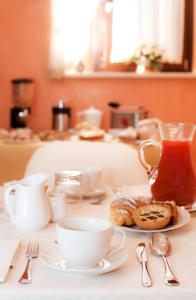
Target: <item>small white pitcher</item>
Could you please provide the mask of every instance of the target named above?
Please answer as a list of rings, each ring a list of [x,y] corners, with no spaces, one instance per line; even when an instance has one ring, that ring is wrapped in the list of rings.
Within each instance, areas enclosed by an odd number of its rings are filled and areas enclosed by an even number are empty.
[[[28,176],[21,180],[6,188],[4,194],[7,211],[11,218],[11,220],[18,229],[26,231],[32,231],[39,230],[43,228],[48,224],[50,217],[50,213],[45,191],[45,186],[47,178],[47,175],[43,174],[36,174],[34,175]],[[14,195],[12,194],[14,190]]]

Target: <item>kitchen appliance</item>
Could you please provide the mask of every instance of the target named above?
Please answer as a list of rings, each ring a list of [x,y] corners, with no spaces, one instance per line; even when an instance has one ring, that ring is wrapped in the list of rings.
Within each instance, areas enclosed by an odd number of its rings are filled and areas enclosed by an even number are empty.
[[[68,130],[69,126],[70,126],[71,108],[66,106],[65,105],[63,100],[59,100],[58,103],[58,105],[53,107],[52,109],[53,113],[53,121],[52,128],[55,130],[60,131],[64,131]]]
[[[26,126],[28,117],[31,112],[31,109],[28,107],[13,107],[10,112],[11,114],[11,128],[25,128]]]
[[[138,122],[139,121],[143,119],[148,117],[148,113],[146,109],[142,107],[138,106],[120,106],[118,103],[112,102],[108,104],[112,109],[111,108],[110,123],[110,128],[126,128],[132,126],[132,127],[136,127]]]
[[[15,79],[11,80],[12,86],[12,94],[13,106],[10,111],[10,124],[11,128],[22,128],[26,127],[29,116],[31,112],[31,108],[34,98],[34,81],[33,79],[25,78],[17,78],[19,79]]]

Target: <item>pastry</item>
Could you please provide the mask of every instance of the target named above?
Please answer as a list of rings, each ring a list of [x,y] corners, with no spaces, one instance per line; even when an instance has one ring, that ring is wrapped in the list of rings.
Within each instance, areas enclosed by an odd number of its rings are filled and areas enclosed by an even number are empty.
[[[47,141],[62,140],[66,140],[70,138],[70,134],[66,131],[61,131],[49,130],[45,130],[47,131],[43,131],[38,134],[41,141]]]
[[[123,198],[117,198],[119,199],[115,199],[111,204],[109,215],[110,220],[113,224],[121,226],[123,225],[128,226],[135,224],[135,223],[132,216],[132,212],[134,209],[130,200]]]
[[[153,203],[159,204],[163,206],[170,207],[171,211],[171,216],[170,220],[169,225],[175,225],[177,222],[177,207],[175,201],[171,201],[157,202],[156,201]]]
[[[152,230],[161,229],[169,225],[175,225],[177,222],[177,210],[176,203],[173,201],[155,202],[157,201],[149,197],[129,197],[118,195],[118,198],[112,201],[110,208],[109,217],[111,222],[116,225],[121,226],[127,226],[138,225],[141,229],[145,229]]]
[[[137,208],[132,211],[132,216],[137,226],[138,225],[141,229],[154,230],[161,229],[167,226],[170,222],[172,214],[172,209],[170,205],[166,205],[154,203],[144,205]]]
[[[132,214],[133,210],[139,207],[152,202],[152,198],[138,197],[131,198],[133,197],[126,198],[125,196],[119,196],[118,198],[114,200],[111,204],[110,211],[110,221],[116,225],[123,226],[121,225],[130,226],[135,224]]]
[[[133,127],[129,127],[119,132],[118,138],[122,141],[125,142],[129,142],[134,141],[138,138],[138,134],[136,129]]]
[[[79,138],[82,140],[87,140],[92,141],[99,140],[104,138],[105,131],[101,129],[94,129],[92,130],[81,130],[79,133]]]

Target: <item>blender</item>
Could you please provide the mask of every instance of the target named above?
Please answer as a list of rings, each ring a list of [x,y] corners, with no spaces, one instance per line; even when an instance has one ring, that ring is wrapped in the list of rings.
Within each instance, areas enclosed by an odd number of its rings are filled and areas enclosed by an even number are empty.
[[[33,102],[34,96],[34,80],[29,78],[18,78],[20,79],[15,79],[11,80],[12,86],[12,94],[13,102],[14,106],[11,109],[10,114],[11,112],[10,124],[11,128],[25,128],[27,125],[27,121],[29,116],[31,112],[31,107]]]

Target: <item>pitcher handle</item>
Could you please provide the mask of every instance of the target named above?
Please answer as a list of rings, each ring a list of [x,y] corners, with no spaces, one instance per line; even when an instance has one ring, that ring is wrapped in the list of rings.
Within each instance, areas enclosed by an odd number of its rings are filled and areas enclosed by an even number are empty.
[[[4,197],[6,209],[7,213],[11,216],[12,219],[15,215],[14,207],[15,207],[16,196],[11,196],[11,192],[14,191],[16,191],[16,185],[14,185],[7,187],[5,190]]]
[[[157,148],[161,151],[162,150],[162,146],[159,142],[152,140],[144,140],[146,141],[142,142],[140,146],[138,151],[139,159],[142,165],[146,171],[149,179],[149,183],[151,184],[154,183],[155,178],[158,168],[156,166],[152,166],[146,162],[144,151],[146,147],[153,146]]]

